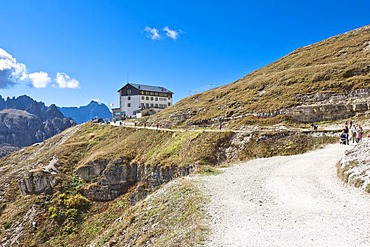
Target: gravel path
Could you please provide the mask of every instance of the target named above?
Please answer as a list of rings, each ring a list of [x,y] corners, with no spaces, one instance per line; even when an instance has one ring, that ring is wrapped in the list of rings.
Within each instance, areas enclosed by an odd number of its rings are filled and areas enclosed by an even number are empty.
[[[259,159],[228,168],[221,175],[205,177],[204,186],[211,199],[208,209],[211,216],[211,236],[206,246],[296,246],[349,246],[370,246],[370,195],[363,193],[358,189],[345,186],[336,176],[336,164],[349,146],[335,144],[319,150],[300,155]]]

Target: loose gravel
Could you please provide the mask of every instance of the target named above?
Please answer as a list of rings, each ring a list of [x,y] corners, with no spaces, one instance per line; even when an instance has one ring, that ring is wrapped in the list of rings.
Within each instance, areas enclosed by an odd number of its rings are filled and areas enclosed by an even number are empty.
[[[300,155],[268,158],[255,160],[227,168],[222,175],[204,177],[204,189],[211,199],[207,209],[211,219],[211,234],[205,246],[282,246],[286,247],[293,246],[352,246],[361,247],[370,246],[370,195],[365,193],[358,189],[347,186],[336,177],[336,164],[343,156],[345,151],[353,147],[337,144],[333,144],[322,149]]]

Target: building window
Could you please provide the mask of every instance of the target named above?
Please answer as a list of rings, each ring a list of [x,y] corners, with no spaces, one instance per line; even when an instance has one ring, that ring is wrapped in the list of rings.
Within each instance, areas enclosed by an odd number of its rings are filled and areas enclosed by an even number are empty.
[[[168,102],[168,106],[171,106],[171,104],[172,103]]]
[[[158,101],[158,97],[155,97],[155,101]]]
[[[149,103],[146,103],[146,108],[149,108]]]
[[[151,99],[152,102],[154,100],[152,96]]]
[[[128,89],[127,92],[127,94],[131,94],[131,89]]]
[[[147,95],[146,100],[149,100],[149,97]]]
[[[141,108],[144,109],[145,108],[145,104],[143,103],[141,103]]]
[[[131,103],[129,103],[128,102],[127,107],[131,107]]]
[[[142,96],[142,100],[146,99],[144,98],[146,97]]]
[[[132,97],[128,96],[128,100],[131,100],[131,98]]]
[[[154,106],[152,102],[150,105],[152,108]]]
[[[158,104],[155,104],[155,107],[158,108]]]

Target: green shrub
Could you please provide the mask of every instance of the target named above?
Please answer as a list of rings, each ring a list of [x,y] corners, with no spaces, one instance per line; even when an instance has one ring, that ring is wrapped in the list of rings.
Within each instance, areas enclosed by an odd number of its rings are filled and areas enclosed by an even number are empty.
[[[51,216],[51,218],[56,218],[58,215],[58,211],[56,207],[52,206],[51,205],[48,209],[48,211]]]
[[[88,208],[91,204],[91,201],[89,200],[85,197],[79,194],[75,194],[77,195],[72,195],[67,199],[64,200],[64,204],[65,204],[67,208],[71,208],[83,210]]]
[[[78,210],[73,208],[69,209],[68,208],[65,212],[65,216],[67,220],[73,220],[77,219],[78,215]]]
[[[56,206],[50,206],[48,209],[49,215],[50,213],[52,219],[56,219],[57,224],[60,226],[61,232],[64,235],[66,235],[77,232],[78,227],[82,222],[86,211],[92,203],[88,199],[83,196],[79,194],[69,195],[65,193],[61,193],[58,197],[59,199]]]

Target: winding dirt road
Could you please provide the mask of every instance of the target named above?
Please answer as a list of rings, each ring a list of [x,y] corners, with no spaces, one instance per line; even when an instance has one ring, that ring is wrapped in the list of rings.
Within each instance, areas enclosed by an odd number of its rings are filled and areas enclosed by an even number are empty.
[[[345,186],[336,176],[336,164],[349,146],[334,144],[318,150],[300,155],[259,159],[227,168],[223,174],[206,177],[204,185],[210,199],[208,210],[211,217],[211,235],[207,246],[298,246],[330,246],[361,247],[370,246],[370,195],[363,193],[358,189]]]

